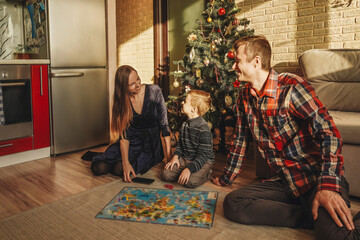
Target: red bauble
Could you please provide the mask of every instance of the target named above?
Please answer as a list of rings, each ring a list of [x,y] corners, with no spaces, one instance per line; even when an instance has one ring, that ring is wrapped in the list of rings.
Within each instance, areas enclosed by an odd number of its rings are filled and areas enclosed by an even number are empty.
[[[233,82],[233,86],[236,88],[239,88],[240,84],[241,83],[237,80]]]
[[[229,51],[227,55],[228,57],[229,58],[233,59],[234,57],[233,51]]]
[[[218,11],[218,13],[220,16],[224,15],[226,11],[225,10],[224,8],[220,8]]]

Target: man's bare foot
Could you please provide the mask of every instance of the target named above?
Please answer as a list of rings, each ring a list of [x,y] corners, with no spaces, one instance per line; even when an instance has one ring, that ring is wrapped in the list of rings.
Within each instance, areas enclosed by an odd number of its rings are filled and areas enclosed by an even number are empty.
[[[211,182],[216,185],[218,186],[222,186],[220,182],[219,177],[214,176],[211,178]]]

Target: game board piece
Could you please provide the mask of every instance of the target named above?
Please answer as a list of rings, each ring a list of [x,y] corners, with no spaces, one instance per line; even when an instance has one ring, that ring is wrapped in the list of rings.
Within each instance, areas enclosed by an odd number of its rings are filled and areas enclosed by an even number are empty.
[[[164,187],[172,190],[173,189],[173,185],[169,184],[165,184]]]

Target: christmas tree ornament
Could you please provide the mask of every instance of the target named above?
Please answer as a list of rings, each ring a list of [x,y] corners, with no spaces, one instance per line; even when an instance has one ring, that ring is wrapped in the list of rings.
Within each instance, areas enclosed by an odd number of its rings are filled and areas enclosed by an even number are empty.
[[[186,85],[185,88],[185,92],[189,92],[191,90],[191,86],[190,85]]]
[[[222,109],[221,112],[224,116],[225,115],[227,111],[225,110],[227,109]]]
[[[231,35],[232,30],[234,26],[230,23],[225,29],[225,37],[227,35]]]
[[[216,46],[214,42],[212,42],[211,45],[211,50],[213,53],[216,49]]]
[[[230,107],[232,104],[232,100],[231,96],[227,95],[226,94],[224,101],[225,101],[225,105],[228,107]]]
[[[192,48],[189,55],[190,59],[190,63],[192,63],[194,59],[195,55],[195,50],[193,46]]]
[[[218,15],[222,16],[222,14],[223,16],[226,12],[224,8],[220,8],[218,11]]]
[[[240,84],[241,83],[237,80],[233,82],[234,89],[235,88],[239,88]]]
[[[208,23],[211,23],[212,22],[212,18],[210,17],[208,17],[207,20]]]
[[[201,69],[196,69],[196,76],[197,78],[201,78]]]
[[[237,26],[241,23],[240,22],[237,18],[231,23],[235,26]]]
[[[176,77],[173,83],[173,85],[175,88],[179,87],[180,83],[176,80],[178,79]]]
[[[227,55],[228,58],[233,59],[234,57],[233,51],[229,51]]]
[[[210,61],[206,56],[204,60],[205,61],[203,61],[206,67],[207,66],[208,66],[210,62]]]
[[[196,81],[196,85],[199,87],[201,87],[203,85],[204,81],[202,78],[200,78]]]
[[[210,130],[212,129],[213,125],[209,120],[207,123]]]
[[[193,33],[192,33],[187,37],[189,38],[187,38],[189,42],[196,41],[197,39],[197,35]]]

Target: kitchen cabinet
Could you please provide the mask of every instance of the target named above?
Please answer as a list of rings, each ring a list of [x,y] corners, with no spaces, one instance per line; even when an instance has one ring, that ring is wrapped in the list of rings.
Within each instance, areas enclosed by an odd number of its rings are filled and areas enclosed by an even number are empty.
[[[25,137],[27,138],[22,138],[5,141],[1,141],[0,144],[0,156],[6,155],[19,152],[31,150],[33,149],[33,137]]]
[[[19,76],[19,81],[23,81],[20,86],[14,85],[14,88],[11,93],[19,95],[20,101],[14,101],[18,98],[7,98],[7,104],[13,104],[18,108],[28,104],[22,111],[29,111],[29,116],[25,118],[26,114],[23,117],[18,110],[15,114],[14,111],[8,112],[11,116],[8,117],[9,124],[7,124],[0,126],[1,139],[0,144],[0,156],[36,149],[46,148],[50,146],[49,102],[49,97],[48,64],[33,64],[29,65],[25,64],[18,68],[13,68],[24,75]],[[12,79],[13,77],[11,71],[6,71],[6,78]],[[23,94],[29,95],[29,98],[20,99]],[[5,68],[10,70],[11,66],[10,65]],[[26,69],[28,69],[25,75]],[[18,82],[14,84],[20,84]]]
[[[34,149],[37,149],[50,146],[50,135],[49,112],[49,106],[48,67],[47,65],[31,65],[31,77],[32,99],[33,125],[33,133]]]

